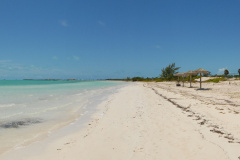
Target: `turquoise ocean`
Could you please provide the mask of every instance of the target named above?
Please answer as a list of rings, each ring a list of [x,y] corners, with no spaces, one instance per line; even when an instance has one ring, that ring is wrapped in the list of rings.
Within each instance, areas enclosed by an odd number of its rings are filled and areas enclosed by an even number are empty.
[[[106,81],[54,81],[32,80],[0,80],[0,154],[11,149],[16,149],[25,145],[27,145],[37,140],[45,137],[49,134],[65,126],[67,126],[75,122],[88,114],[88,117],[97,110],[97,105],[104,100],[110,95],[116,92],[120,88],[128,84],[124,82]]]

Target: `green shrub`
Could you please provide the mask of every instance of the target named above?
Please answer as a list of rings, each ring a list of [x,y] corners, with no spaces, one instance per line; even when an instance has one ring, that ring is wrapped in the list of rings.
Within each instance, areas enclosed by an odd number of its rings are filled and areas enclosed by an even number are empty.
[[[142,77],[134,77],[133,76],[132,81],[144,81],[144,78]]]
[[[159,82],[164,82],[166,80],[162,79],[158,78],[160,79],[157,79],[154,81]]]
[[[192,80],[199,79],[201,77],[197,75],[198,76],[192,76]]]
[[[207,80],[206,82],[208,82],[219,83],[221,81],[226,81],[227,79],[220,77],[222,78],[216,78]]]

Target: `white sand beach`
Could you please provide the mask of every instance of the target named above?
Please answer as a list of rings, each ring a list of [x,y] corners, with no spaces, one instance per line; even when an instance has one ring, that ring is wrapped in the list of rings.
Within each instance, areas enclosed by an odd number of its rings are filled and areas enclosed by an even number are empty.
[[[185,83],[185,87],[176,87],[175,82],[149,83],[133,83],[120,89],[120,91],[109,96],[107,101],[102,102],[98,107],[99,109],[83,127],[76,128],[71,132],[59,135],[57,132],[52,134],[45,139],[22,148],[10,151],[7,153],[0,155],[0,160],[106,160],[157,160],[161,159],[166,160],[200,160],[207,159],[211,160],[215,159],[220,160],[240,160],[240,81],[227,82],[217,83],[203,83],[203,90],[198,90],[199,83],[193,83],[194,88],[188,88],[189,84]]]

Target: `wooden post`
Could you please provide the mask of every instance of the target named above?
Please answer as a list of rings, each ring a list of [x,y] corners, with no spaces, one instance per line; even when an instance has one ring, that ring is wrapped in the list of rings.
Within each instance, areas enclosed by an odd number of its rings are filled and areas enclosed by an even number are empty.
[[[183,88],[184,86],[184,76],[182,76],[183,80]]]
[[[200,90],[202,88],[201,81],[201,72],[200,75]]]
[[[190,73],[190,88],[192,88],[191,81],[192,83],[192,75]]]

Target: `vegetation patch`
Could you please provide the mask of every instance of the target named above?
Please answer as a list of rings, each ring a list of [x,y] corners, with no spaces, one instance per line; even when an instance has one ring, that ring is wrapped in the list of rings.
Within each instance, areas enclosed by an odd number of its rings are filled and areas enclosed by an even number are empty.
[[[217,78],[211,79],[205,81],[205,82],[209,82],[218,83],[221,81],[226,81],[228,79],[221,77]]]

